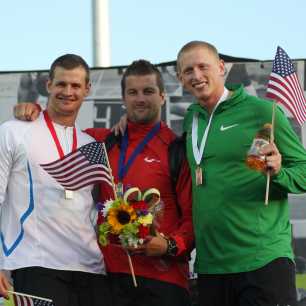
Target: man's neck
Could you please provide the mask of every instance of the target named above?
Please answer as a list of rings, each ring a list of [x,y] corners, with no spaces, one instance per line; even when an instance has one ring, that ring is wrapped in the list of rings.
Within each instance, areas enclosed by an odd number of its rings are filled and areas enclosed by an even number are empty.
[[[228,94],[228,91],[227,91],[224,86],[221,91],[220,89],[216,94],[210,96],[209,99],[208,99],[204,101],[200,101],[200,105],[206,109],[209,114],[211,114],[216,106],[220,100],[220,99],[224,100],[228,97],[223,97],[223,94],[225,93],[225,89]]]
[[[71,127],[75,125],[76,115],[62,115],[56,112],[49,108],[47,108],[47,111],[50,118],[54,123],[64,126],[71,126]]]

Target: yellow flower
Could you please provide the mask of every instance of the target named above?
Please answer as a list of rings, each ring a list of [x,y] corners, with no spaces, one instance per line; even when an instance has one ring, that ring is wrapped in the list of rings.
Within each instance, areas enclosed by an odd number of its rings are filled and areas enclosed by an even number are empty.
[[[124,225],[130,223],[135,220],[137,216],[135,211],[134,210],[130,205],[124,204],[120,204],[118,207],[109,209],[108,214],[107,220],[111,227],[111,233],[115,234],[119,234],[122,229]]]
[[[145,226],[152,224],[153,220],[153,215],[150,213],[148,213],[148,214],[144,216],[140,216],[138,219],[139,222]]]

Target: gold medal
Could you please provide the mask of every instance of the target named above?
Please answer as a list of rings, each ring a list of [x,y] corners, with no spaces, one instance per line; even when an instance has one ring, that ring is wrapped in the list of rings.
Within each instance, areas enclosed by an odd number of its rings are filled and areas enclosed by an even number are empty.
[[[65,188],[65,199],[68,200],[72,200],[73,198],[73,191],[69,190],[66,190]]]
[[[203,182],[202,169],[200,166],[197,166],[195,170],[195,176],[196,182],[196,186],[202,185]]]

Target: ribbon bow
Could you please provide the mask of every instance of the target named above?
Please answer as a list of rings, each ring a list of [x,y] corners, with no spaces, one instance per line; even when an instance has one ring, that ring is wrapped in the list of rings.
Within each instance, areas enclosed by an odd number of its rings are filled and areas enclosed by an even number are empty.
[[[124,202],[128,202],[128,199],[131,194],[136,193],[137,193],[136,201],[137,200],[138,201],[142,201],[140,200],[147,202],[149,206],[149,210],[152,211],[153,211],[155,207],[159,204],[160,200],[160,191],[155,188],[151,188],[147,190],[142,194],[142,193],[138,187],[133,187],[126,190],[127,191],[123,194],[123,198]],[[149,196],[150,198],[152,195],[152,198],[148,200]]]

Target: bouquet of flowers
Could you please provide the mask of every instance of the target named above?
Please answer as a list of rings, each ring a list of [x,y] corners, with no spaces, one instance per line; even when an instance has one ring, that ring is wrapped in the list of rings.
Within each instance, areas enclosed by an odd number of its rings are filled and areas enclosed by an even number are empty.
[[[129,189],[120,197],[114,200],[109,200],[102,204],[100,211],[104,218],[104,222],[99,225],[99,241],[102,246],[106,246],[114,237],[124,248],[131,247],[136,247],[144,243],[145,239],[149,234],[154,235],[154,227],[157,217],[161,212],[160,192],[154,188],[148,190],[142,195],[140,190],[136,187]],[[130,199],[133,194],[137,197]]]

